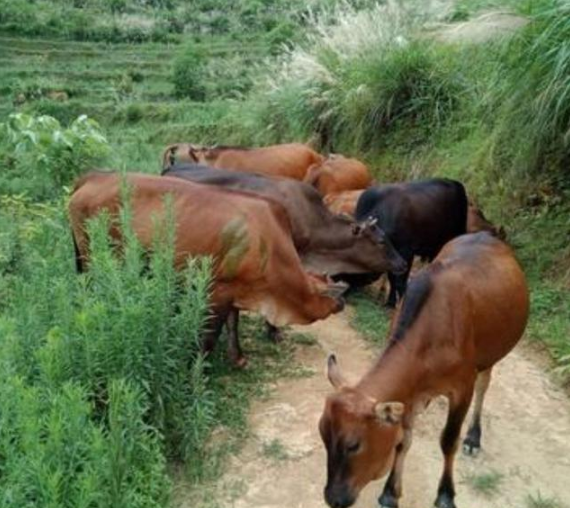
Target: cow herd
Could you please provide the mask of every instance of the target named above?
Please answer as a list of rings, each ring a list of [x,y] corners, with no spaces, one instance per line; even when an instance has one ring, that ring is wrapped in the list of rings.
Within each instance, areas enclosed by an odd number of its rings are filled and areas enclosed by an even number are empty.
[[[203,339],[204,352],[212,351],[224,325],[228,332],[228,357],[238,368],[247,364],[239,343],[239,310],[253,311],[265,317],[269,337],[279,341],[281,325],[307,324],[343,310],[342,295],[349,286],[370,283],[386,272],[391,286],[387,306],[396,307],[386,347],[378,361],[354,387],[347,384],[333,354],[328,359],[328,377],[336,391],[327,398],[319,428],[327,453],[327,480],[324,498],[332,508],[350,507],[365,484],[390,472],[379,503],[386,508],[396,508],[402,492],[402,470],[416,415],[436,396],[443,395],[449,399],[449,414],[440,442],[445,461],[435,503],[438,508],[454,508],[453,459],[467,410],[475,397],[475,412],[463,447],[472,455],[480,449],[482,404],[494,364],[512,349],[524,331],[528,314],[528,293],[523,273],[505,239],[504,231],[490,223],[468,199],[464,186],[455,180],[436,179],[376,186],[364,163],[339,155],[322,156],[304,144],[291,144],[249,149],[223,146],[205,147],[182,143],[168,146],[162,155],[162,176],[94,171],[77,180],[69,206],[78,270],[86,270],[89,262],[89,241],[85,222],[104,210],[116,220],[121,212],[124,179],[129,184],[132,228],[143,248],[151,249],[158,230],[168,216],[174,218],[176,269],[185,267],[188,257],[208,255],[213,259],[209,325]],[[430,263],[407,282],[415,256]],[[110,234],[120,245],[121,233],[117,220],[111,221]]]

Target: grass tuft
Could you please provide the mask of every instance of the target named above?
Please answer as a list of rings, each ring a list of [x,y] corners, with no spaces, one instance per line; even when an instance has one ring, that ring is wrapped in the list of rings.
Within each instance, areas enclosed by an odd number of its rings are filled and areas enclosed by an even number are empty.
[[[562,504],[556,498],[550,497],[545,497],[539,492],[533,495],[528,495],[526,499],[526,504],[527,508],[562,508]]]
[[[490,471],[488,472],[470,475],[467,479],[467,482],[474,491],[486,497],[490,498],[498,494],[500,489],[501,484],[504,478],[503,474],[496,471]]]

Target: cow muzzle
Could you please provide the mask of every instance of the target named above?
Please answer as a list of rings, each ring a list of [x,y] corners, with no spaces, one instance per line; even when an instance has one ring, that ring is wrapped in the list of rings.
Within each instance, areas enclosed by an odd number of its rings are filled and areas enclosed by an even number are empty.
[[[391,271],[394,275],[402,275],[406,273],[408,269],[408,265],[404,259],[400,257],[399,257],[395,260],[396,261],[392,263],[393,267]]]
[[[333,486],[327,485],[324,490],[324,497],[327,504],[332,508],[347,508],[353,505],[356,500],[356,496],[353,495],[348,487],[340,485],[340,486],[335,485]]]

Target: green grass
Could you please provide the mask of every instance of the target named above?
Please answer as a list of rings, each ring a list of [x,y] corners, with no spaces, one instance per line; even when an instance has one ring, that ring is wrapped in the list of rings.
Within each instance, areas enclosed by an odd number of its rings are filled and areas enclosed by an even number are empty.
[[[526,508],[564,508],[560,501],[555,498],[551,497],[545,497],[539,492],[534,495],[529,495],[526,500]]]
[[[504,476],[500,473],[496,471],[487,472],[470,475],[466,480],[471,489],[484,497],[491,498],[499,493]]]
[[[277,462],[281,462],[289,459],[289,455],[285,447],[282,442],[278,439],[274,439],[269,442],[264,442],[262,446],[262,454],[264,457]]]
[[[490,162],[496,169],[500,168],[504,176],[514,175],[520,180],[527,178],[549,178],[559,185],[570,182],[567,160],[567,151],[569,131],[568,119],[570,114],[570,61],[568,57],[570,49],[570,6],[563,2],[535,14],[528,25],[508,43],[500,56],[491,89],[489,104],[490,113],[493,117],[493,133],[489,141]]]
[[[354,315],[351,321],[352,326],[367,339],[376,345],[383,345],[388,334],[391,319],[390,312],[383,307],[383,303],[376,297],[373,297],[368,291],[359,291],[349,295],[347,302],[354,308]]]

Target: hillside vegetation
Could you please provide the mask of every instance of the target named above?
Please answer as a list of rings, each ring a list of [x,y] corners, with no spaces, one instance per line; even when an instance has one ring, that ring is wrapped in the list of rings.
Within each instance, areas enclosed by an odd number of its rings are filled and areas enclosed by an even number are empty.
[[[225,364],[223,347],[206,363],[197,350],[197,339],[203,326],[209,279],[209,262],[195,260],[180,278],[171,268],[172,244],[168,237],[148,261],[132,237],[121,261],[114,258],[100,223],[93,224],[93,268],[88,275],[78,276],[64,207],[74,178],[94,166],[158,173],[162,147],[176,141],[254,145],[305,140],[324,152],[341,152],[366,160],[380,182],[441,175],[460,179],[493,221],[504,225],[530,280],[533,304],[528,337],[547,347],[564,381],[570,374],[570,3],[556,0],[505,0],[398,2],[315,0],[195,0],[0,0],[0,376],[0,506],[170,506],[173,475],[197,486],[218,473],[226,454],[243,435],[247,401],[277,375],[290,374],[291,346],[274,346],[259,339],[258,322],[250,322],[244,332],[252,363],[246,372],[234,372]],[[438,35],[451,23],[473,21],[492,8],[525,17],[521,28],[482,42],[446,42]],[[372,335],[378,330],[372,303],[356,296],[357,324]],[[229,429],[230,441],[207,440],[213,429]]]

